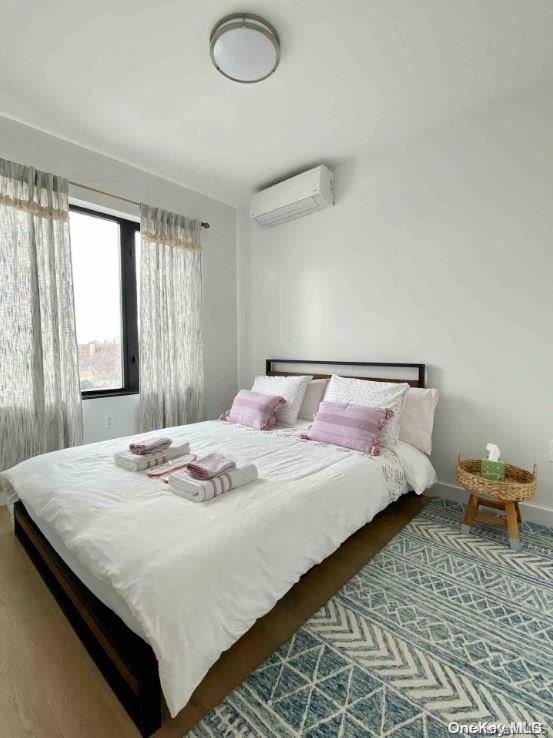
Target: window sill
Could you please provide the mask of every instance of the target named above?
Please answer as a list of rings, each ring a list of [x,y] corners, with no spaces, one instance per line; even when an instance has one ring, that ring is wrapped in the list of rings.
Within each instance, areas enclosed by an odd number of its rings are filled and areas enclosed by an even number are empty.
[[[114,397],[131,395],[135,395],[139,394],[139,390],[135,389],[116,389],[112,390],[104,390],[81,392],[81,396],[82,400],[96,399]]]

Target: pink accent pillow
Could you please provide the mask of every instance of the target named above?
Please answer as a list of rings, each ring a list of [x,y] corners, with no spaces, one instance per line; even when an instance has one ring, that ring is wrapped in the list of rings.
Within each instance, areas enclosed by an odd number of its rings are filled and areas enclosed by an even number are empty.
[[[379,435],[389,419],[394,415],[393,411],[389,409],[322,401],[313,423],[307,432],[300,437],[305,439],[324,442],[357,450],[367,454],[380,455]]]
[[[231,409],[220,416],[220,420],[247,426],[261,430],[267,430],[276,424],[276,413],[287,401],[280,396],[272,395],[267,395],[247,390],[240,390],[234,400]]]

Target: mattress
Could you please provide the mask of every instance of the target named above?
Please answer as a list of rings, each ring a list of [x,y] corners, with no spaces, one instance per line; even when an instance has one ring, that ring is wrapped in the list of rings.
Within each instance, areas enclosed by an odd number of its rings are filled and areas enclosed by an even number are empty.
[[[152,647],[158,660],[161,686],[172,716],[178,713],[215,660],[273,606],[307,570],[327,557],[349,536],[409,489],[399,455],[386,449],[380,457],[369,457],[356,451],[298,439],[301,427],[263,432],[218,421],[209,421],[162,431],[176,442],[188,440],[194,453],[203,454],[216,450],[231,455],[240,463],[255,462],[260,476],[256,482],[204,503],[194,503],[177,496],[161,481],[114,466],[113,453],[127,446],[132,437],[57,451],[27,460],[3,474],[47,539],[84,584]]]

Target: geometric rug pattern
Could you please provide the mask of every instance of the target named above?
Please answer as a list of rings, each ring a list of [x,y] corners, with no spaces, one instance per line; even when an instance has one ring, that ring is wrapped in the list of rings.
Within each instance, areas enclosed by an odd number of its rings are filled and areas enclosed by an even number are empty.
[[[454,502],[434,499],[318,612],[246,680],[198,723],[188,735],[197,738],[438,738],[449,735],[448,724],[484,723],[506,725],[511,730],[542,722],[542,735],[553,735],[553,530],[525,522],[520,525],[522,551],[509,548],[504,530],[479,523],[467,535],[459,532],[463,508]]]

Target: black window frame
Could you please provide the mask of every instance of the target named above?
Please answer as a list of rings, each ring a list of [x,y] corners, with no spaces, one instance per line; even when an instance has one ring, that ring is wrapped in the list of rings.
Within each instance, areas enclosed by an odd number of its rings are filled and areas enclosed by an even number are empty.
[[[135,234],[140,231],[140,223],[117,216],[77,205],[70,204],[68,210],[115,222],[120,226],[121,299],[122,335],[122,361],[123,387],[111,389],[101,389],[81,390],[81,399],[89,399],[128,395],[139,393],[139,363],[138,338],[137,295],[135,249]]]

